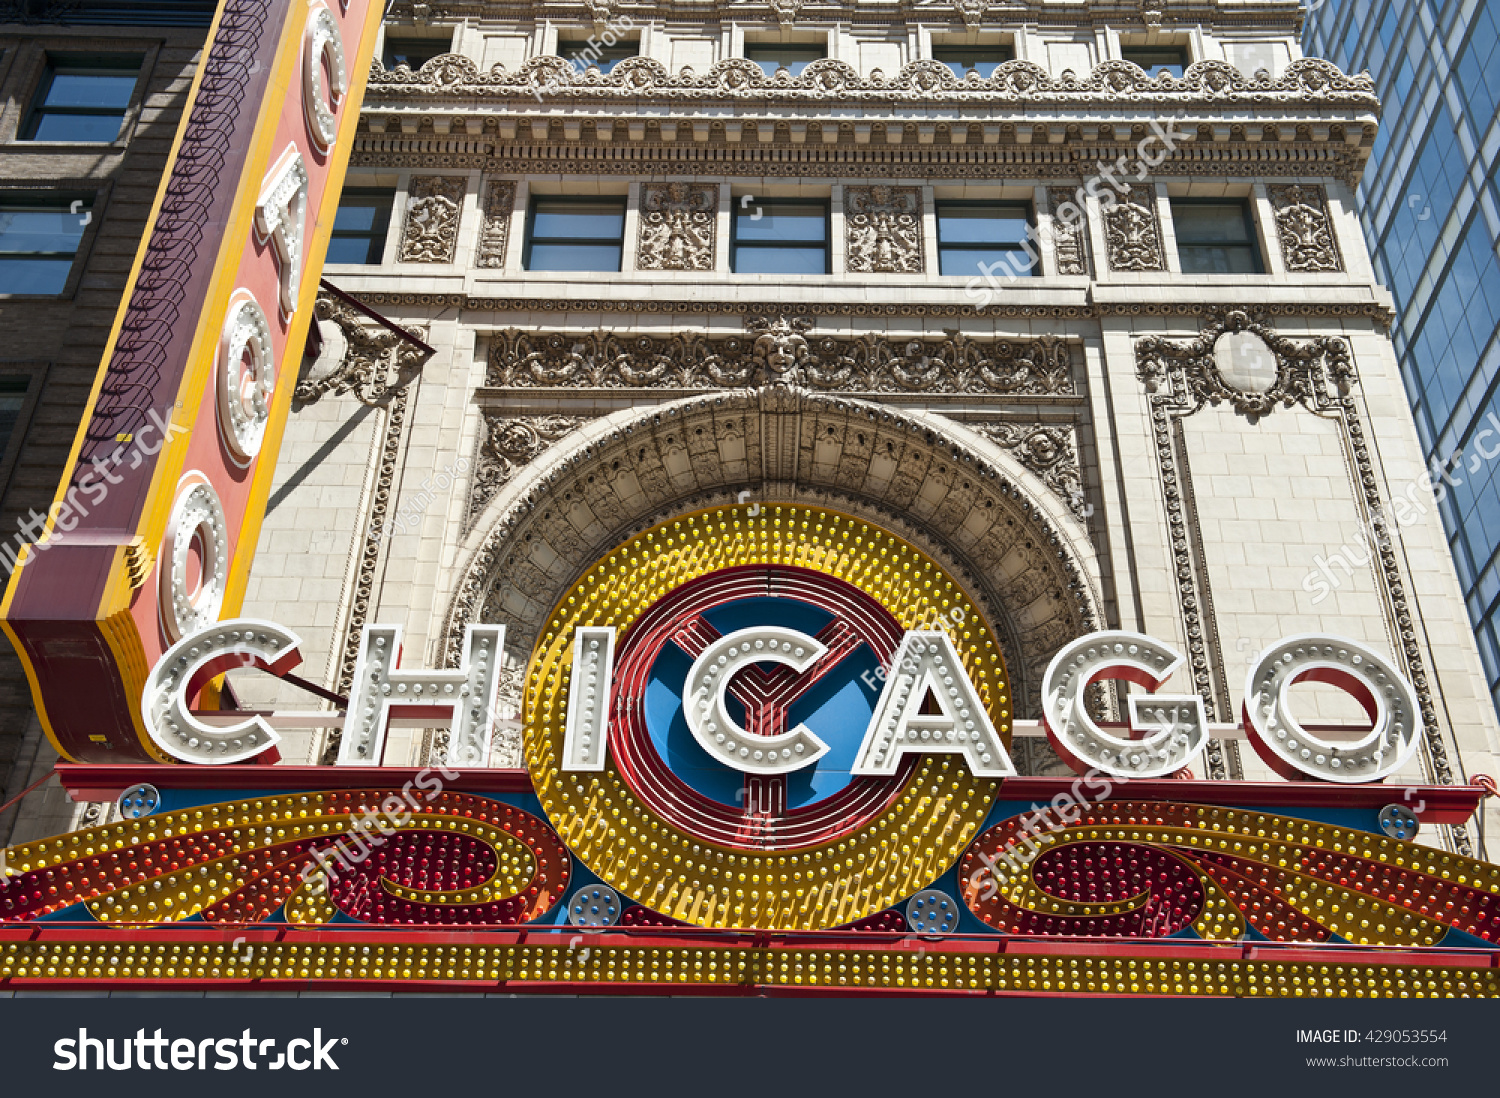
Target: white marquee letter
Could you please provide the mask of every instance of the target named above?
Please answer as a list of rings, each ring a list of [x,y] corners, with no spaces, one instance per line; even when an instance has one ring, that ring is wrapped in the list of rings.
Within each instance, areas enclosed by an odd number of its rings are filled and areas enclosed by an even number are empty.
[[[348,80],[342,39],[334,16],[328,8],[318,5],[310,14],[305,28],[302,64],[304,107],[309,130],[320,151],[327,151],[337,138],[337,112],[347,94]],[[332,81],[326,92],[323,87],[323,64],[325,60]]]
[[[221,335],[218,370],[217,403],[220,434],[230,455],[237,464],[246,465],[258,454],[269,417],[270,398],[275,386],[275,358],[270,329],[263,311],[250,291],[236,290],[231,297]]]
[[[1202,698],[1196,695],[1141,697],[1134,694],[1128,698],[1131,731],[1149,733],[1137,739],[1121,738],[1100,729],[1085,710],[1085,691],[1092,682],[1122,678],[1155,692],[1185,660],[1174,648],[1143,634],[1124,631],[1104,631],[1081,638],[1064,647],[1052,660],[1043,679],[1044,722],[1048,737],[1058,754],[1081,776],[1094,769],[1113,776],[1140,779],[1166,776],[1189,764],[1208,740],[1208,724]]]
[[[800,769],[823,757],[829,746],[803,725],[771,736],[750,736],[729,715],[724,699],[730,681],[737,672],[757,662],[772,662],[785,665],[802,674],[827,652],[827,647],[809,635],[783,627],[761,626],[737,630],[718,639],[703,651],[689,670],[683,691],[685,720],[696,741],[716,760],[737,770],[758,774],[784,774]]]
[[[1262,653],[1246,680],[1243,716],[1246,730],[1258,754],[1274,771],[1291,780],[1306,776],[1344,784],[1373,783],[1395,773],[1410,760],[1418,747],[1421,712],[1413,686],[1373,649],[1347,639],[1318,635],[1300,635],[1283,639]],[[1290,687],[1305,680],[1333,684],[1356,698],[1373,724],[1371,730],[1356,741],[1330,743],[1305,730],[1294,716],[1290,702]]]
[[[281,675],[301,663],[300,638],[277,624],[255,619],[233,619],[213,624],[178,641],[161,658],[148,676],[140,707],[151,740],[167,754],[184,762],[211,765],[230,764],[257,757],[279,742],[279,736],[258,716],[231,726],[211,726],[201,722],[189,711],[189,702],[207,682],[230,668],[253,666]]]
[[[570,681],[562,765],[562,771],[603,771],[605,762],[614,655],[615,627],[579,627],[575,633],[575,647]]]
[[[466,626],[462,662],[456,670],[396,670],[400,655],[401,627],[366,625],[363,630],[361,648],[352,679],[348,711],[338,759],[339,765],[381,765],[388,722],[391,716],[448,718],[450,730],[445,763],[456,766],[485,767],[491,744],[505,633],[505,626]]]
[[[283,316],[290,317],[297,306],[300,292],[304,238],[308,201],[309,179],[303,158],[294,146],[288,147],[266,177],[255,211],[256,230],[261,240],[270,243],[275,251],[279,277],[280,305]]]
[[[978,777],[1009,777],[1018,774],[948,635],[940,631],[907,632],[893,659],[891,669],[851,773],[860,776],[894,776],[904,755],[950,752],[963,754],[972,774]],[[942,713],[924,716],[920,708],[930,691]]]

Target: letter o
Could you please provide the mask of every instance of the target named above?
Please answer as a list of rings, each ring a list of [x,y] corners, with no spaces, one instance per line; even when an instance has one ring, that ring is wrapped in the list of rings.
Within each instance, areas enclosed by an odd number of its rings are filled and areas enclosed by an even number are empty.
[[[275,362],[271,331],[263,310],[249,291],[237,290],[231,297],[221,335],[219,360],[218,409],[221,440],[237,465],[245,466],[258,454],[269,417],[269,404],[275,385]]]
[[[1345,784],[1375,783],[1398,771],[1414,755],[1420,739],[1421,711],[1413,686],[1385,659],[1367,646],[1342,638],[1320,635],[1298,635],[1281,640],[1263,652],[1247,676],[1243,707],[1244,724],[1257,753],[1275,772],[1289,779],[1307,777]],[[1297,721],[1290,704],[1290,687],[1302,681],[1320,681],[1343,689],[1359,702],[1372,722],[1371,730],[1356,741],[1331,743],[1308,731]]]
[[[193,470],[182,476],[160,548],[158,604],[161,624],[169,639],[175,641],[217,622],[227,584],[228,540],[224,512],[217,494],[205,474]],[[192,560],[194,544],[198,547],[198,561],[195,567]]]
[[[333,144],[337,135],[337,112],[348,92],[348,79],[342,40],[336,20],[328,7],[319,5],[309,14],[304,34],[303,67],[303,98],[308,128],[317,147],[325,153]],[[323,63],[325,59],[331,76],[330,86],[325,94],[323,83]]]

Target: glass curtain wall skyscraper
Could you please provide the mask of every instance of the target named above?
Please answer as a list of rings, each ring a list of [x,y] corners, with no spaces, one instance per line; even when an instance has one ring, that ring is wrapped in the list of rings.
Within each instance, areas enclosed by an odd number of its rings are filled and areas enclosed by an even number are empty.
[[[1500,262],[1495,247],[1500,238],[1500,194],[1495,176],[1500,150],[1500,0],[1327,0],[1309,12],[1304,34],[1305,52],[1331,60],[1348,72],[1370,71],[1385,107],[1378,137],[1358,191],[1360,219],[1379,277],[1394,295],[1397,312],[1394,343],[1442,510],[1493,698],[1500,709]]]

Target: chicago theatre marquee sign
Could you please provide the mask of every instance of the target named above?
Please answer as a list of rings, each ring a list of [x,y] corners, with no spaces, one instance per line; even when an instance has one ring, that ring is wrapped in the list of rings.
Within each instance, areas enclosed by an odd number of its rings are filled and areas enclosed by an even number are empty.
[[[1249,996],[1500,995],[1500,868],[1412,841],[1420,826],[1464,823],[1484,794],[1479,787],[1404,787],[1390,781],[1420,746],[1420,698],[1388,654],[1337,636],[1292,635],[1267,648],[1247,669],[1240,726],[1210,725],[1202,697],[1172,691],[1181,653],[1142,633],[1098,631],[1063,645],[1042,678],[1040,728],[1017,715],[1000,638],[961,580],[921,548],[870,521],[811,505],[728,506],[681,514],[634,536],[595,561],[544,618],[523,676],[523,771],[486,768],[497,720],[504,624],[467,624],[457,665],[433,671],[402,660],[399,628],[367,625],[342,713],[264,715],[224,709],[218,676],[247,664],[284,676],[299,664],[298,637],[275,623],[238,616],[381,8],[358,0],[227,0],[215,33],[47,539],[28,551],[5,597],[4,619],[75,797],[120,800],[125,820],[5,850],[0,890],[0,986],[641,991],[1111,994]],[[1241,735],[1285,782],[1245,783],[1193,778],[1209,739]],[[1299,723],[1293,685],[1312,680],[1346,691],[1366,712],[1369,727],[1339,732]],[[339,730],[336,766],[282,764],[278,736],[298,720]],[[1042,732],[1077,778],[1023,777],[1011,762],[1017,732]],[[386,732],[394,725],[441,729],[429,768],[385,765]],[[160,423],[157,442],[141,447],[142,423]]]

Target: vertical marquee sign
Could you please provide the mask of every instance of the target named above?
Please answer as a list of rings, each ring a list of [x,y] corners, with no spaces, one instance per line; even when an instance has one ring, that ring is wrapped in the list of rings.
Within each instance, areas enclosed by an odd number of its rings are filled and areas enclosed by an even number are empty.
[[[238,610],[246,585],[301,358],[382,11],[377,0],[222,0],[63,480],[39,540],[24,550],[3,601],[4,628],[24,662],[42,724],[64,758],[82,762],[166,760],[144,729],[138,702],[150,668],[177,639]]]

